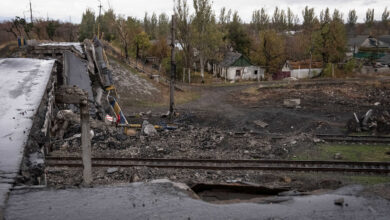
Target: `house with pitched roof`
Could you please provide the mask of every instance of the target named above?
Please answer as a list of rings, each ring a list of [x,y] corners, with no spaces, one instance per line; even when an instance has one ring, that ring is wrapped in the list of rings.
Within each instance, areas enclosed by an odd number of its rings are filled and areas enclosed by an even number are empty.
[[[220,77],[224,78],[229,81],[250,80],[260,80],[264,79],[265,75],[265,69],[255,65],[253,65],[249,59],[240,53],[236,52],[229,52],[225,54],[223,61],[219,63],[218,72]]]

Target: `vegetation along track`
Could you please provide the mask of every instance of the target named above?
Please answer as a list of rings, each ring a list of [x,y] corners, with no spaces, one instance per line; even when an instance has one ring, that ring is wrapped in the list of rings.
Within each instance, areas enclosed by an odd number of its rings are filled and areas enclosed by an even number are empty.
[[[277,160],[225,160],[203,159],[169,159],[135,158],[93,158],[92,163],[93,167],[127,167],[142,166],[154,168],[196,169],[229,170],[261,170],[284,171],[305,171],[328,172],[353,172],[357,173],[362,172],[386,174],[390,174],[390,162],[358,162],[336,161],[311,161]],[[46,167],[82,167],[82,162],[81,158],[75,157],[46,157]]]

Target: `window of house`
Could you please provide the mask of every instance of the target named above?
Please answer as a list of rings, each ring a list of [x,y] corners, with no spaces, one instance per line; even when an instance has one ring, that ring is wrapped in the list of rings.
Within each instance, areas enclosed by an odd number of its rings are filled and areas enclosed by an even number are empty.
[[[241,70],[236,70],[236,76],[241,76]]]
[[[258,70],[255,70],[254,73],[256,76],[258,74]]]

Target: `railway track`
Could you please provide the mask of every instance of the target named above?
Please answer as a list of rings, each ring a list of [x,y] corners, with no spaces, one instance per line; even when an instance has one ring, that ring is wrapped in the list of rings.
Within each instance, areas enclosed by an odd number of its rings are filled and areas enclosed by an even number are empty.
[[[389,144],[390,146],[390,136],[370,136],[366,135],[362,136],[351,136],[347,135],[331,134],[317,134],[316,137],[325,141],[330,142],[336,142],[357,143],[374,143]],[[244,138],[247,133],[243,132],[236,132],[234,134],[236,138]],[[271,138],[274,140],[278,140],[286,138],[283,136],[272,136]],[[268,136],[265,134],[257,133],[253,132],[255,133],[249,133],[250,135],[259,136]]]
[[[159,159],[137,158],[92,158],[92,167],[132,167],[143,166],[153,168],[195,169],[224,170],[246,170],[291,171],[300,171],[307,172],[311,171],[318,172],[353,172],[389,174],[390,172],[390,162],[358,162],[336,161],[301,161],[279,160],[231,160],[197,159]],[[46,167],[82,167],[82,162],[81,158],[73,157],[46,157]]]
[[[377,143],[390,144],[390,137],[388,136],[348,136],[342,135],[324,134],[317,134],[316,136],[321,139],[328,142],[338,142],[357,143]]]

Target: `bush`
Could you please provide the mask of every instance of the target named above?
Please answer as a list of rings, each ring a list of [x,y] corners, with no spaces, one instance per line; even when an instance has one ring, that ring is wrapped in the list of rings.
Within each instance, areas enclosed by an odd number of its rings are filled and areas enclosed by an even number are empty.
[[[323,71],[323,75],[326,77],[332,77],[332,65],[331,63],[327,63],[324,68]]]
[[[352,73],[356,66],[356,60],[353,58],[349,60],[344,66],[344,70],[346,73],[347,74]]]

